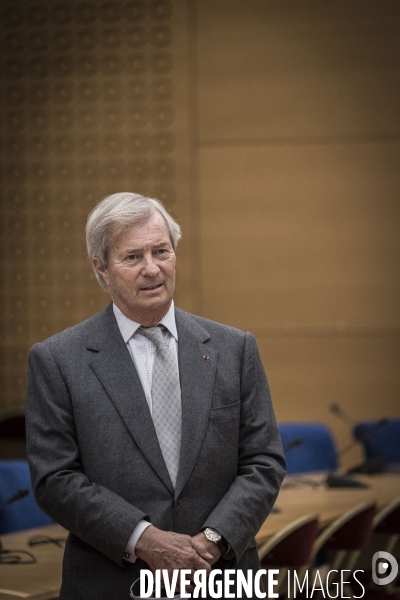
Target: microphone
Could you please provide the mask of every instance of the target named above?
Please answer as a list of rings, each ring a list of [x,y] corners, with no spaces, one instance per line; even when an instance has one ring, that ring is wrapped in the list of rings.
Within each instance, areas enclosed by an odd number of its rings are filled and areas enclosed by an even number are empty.
[[[300,438],[298,438],[288,443],[283,449],[285,454],[286,454],[304,443],[304,439]]]
[[[352,417],[345,412],[338,404],[333,403],[329,406],[330,411],[344,421],[348,423],[354,428],[357,424]],[[380,428],[384,426],[389,422],[389,418],[383,418],[375,422],[374,430]]]
[[[385,470],[386,466],[385,462],[377,457],[373,459],[367,459],[362,463],[352,468],[347,471],[348,474],[374,474],[381,473]],[[368,442],[374,448],[378,455],[380,453],[379,449],[372,438],[373,432],[384,426],[389,422],[389,418],[383,418],[375,422],[373,429],[369,432],[365,432],[361,437],[361,441]],[[346,413],[338,404],[333,403],[329,406],[330,411],[343,421],[350,425],[353,430],[356,424],[353,418]],[[360,439],[353,439],[353,441],[339,451],[338,458],[343,456],[360,442]]]
[[[15,502],[24,498],[29,495],[29,490],[27,489],[19,489],[17,492],[0,505],[0,511],[2,510],[11,504]]]
[[[345,412],[344,412],[338,404],[332,403],[329,408],[332,413],[336,415],[343,420],[347,422],[352,426],[355,426],[355,421]]]

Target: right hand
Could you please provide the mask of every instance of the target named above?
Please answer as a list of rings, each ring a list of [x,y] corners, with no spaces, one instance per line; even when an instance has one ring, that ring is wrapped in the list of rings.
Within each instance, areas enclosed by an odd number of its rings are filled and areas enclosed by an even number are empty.
[[[211,571],[211,567],[208,561],[213,561],[213,556],[207,551],[206,544],[193,543],[191,536],[161,530],[153,526],[149,526],[142,534],[137,542],[135,550],[136,556],[145,561],[153,572],[157,569],[166,569],[171,582],[172,578],[172,571],[175,569],[190,569],[193,575],[196,570],[201,569],[205,569],[207,574]]]

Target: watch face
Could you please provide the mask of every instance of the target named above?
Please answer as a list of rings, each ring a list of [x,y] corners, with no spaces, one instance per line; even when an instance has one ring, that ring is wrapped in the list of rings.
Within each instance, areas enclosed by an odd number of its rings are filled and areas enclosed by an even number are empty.
[[[205,533],[207,539],[212,542],[217,543],[220,541],[222,536],[217,532],[216,531],[209,528],[207,528],[204,533]]]

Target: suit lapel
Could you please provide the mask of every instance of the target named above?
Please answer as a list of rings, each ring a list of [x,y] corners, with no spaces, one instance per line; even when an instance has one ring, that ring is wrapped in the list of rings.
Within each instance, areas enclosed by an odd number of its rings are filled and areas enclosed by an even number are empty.
[[[212,399],[216,367],[217,353],[206,342],[210,337],[207,331],[189,314],[177,309],[175,313],[178,333],[178,356],[181,390],[182,412],[182,430],[180,463],[175,492],[177,496],[184,486],[192,471],[201,448],[205,433]]]
[[[117,410],[121,418],[142,452],[165,485],[174,493],[173,487],[160,448],[148,405],[140,380],[129,353],[120,332],[113,313],[112,304],[100,314],[95,329],[91,334],[87,344],[88,351],[92,352],[90,363],[94,371]]]

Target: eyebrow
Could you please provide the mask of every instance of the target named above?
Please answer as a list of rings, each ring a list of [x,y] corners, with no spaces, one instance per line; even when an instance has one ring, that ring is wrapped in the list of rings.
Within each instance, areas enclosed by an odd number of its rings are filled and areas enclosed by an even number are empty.
[[[168,242],[161,242],[152,246],[152,249],[157,249],[162,248],[168,245]],[[135,253],[143,251],[143,248],[135,248],[137,249],[132,248],[128,248],[124,251],[128,253]]]

